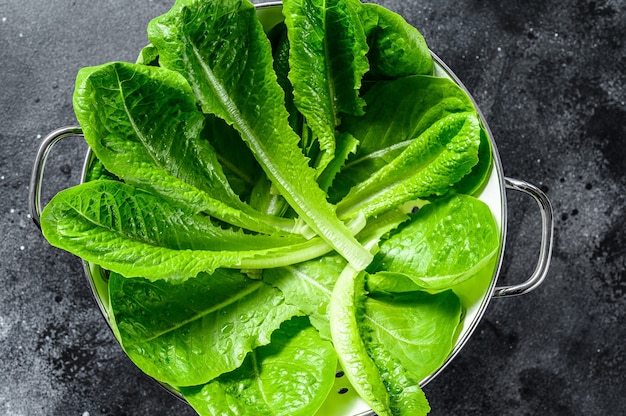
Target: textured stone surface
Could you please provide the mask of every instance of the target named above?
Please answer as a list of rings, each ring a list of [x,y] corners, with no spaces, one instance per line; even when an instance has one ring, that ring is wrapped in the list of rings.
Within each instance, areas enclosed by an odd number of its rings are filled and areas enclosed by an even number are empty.
[[[378,1],[399,13],[423,32],[431,48],[457,73],[477,100],[493,131],[506,174],[539,185],[552,200],[556,216],[554,257],[549,277],[536,291],[521,297],[494,300],[469,343],[445,371],[425,388],[435,415],[620,415],[626,407],[625,384],[626,247],[625,221],[626,169],[626,2],[614,0],[505,1],[484,0]],[[47,245],[28,216],[27,200],[31,166],[41,138],[57,127],[75,124],[71,103],[75,73],[80,67],[116,60],[132,61],[146,41],[145,26],[150,19],[166,11],[172,2],[150,0],[81,2],[66,0],[0,1],[0,235],[0,357],[0,415],[190,415],[191,411],[138,371],[123,354],[102,319],[84,279],[79,260]],[[532,272],[539,244],[539,214],[533,202],[513,192],[509,195],[509,231],[501,282],[519,282]],[[84,148],[77,139],[55,147],[47,169],[44,197],[79,180]]]

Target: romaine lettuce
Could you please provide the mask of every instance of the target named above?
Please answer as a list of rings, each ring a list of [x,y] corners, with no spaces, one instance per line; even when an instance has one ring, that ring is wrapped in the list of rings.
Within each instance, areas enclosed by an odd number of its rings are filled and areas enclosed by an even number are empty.
[[[116,62],[80,70],[73,105],[87,141],[96,156],[85,183],[58,193],[41,213],[42,231],[49,242],[109,271],[109,318],[115,334],[127,354],[143,371],[181,393],[200,415],[312,415],[321,407],[332,387],[337,359],[360,397],[380,415],[424,415],[430,408],[419,383],[445,362],[455,343],[466,297],[454,291],[488,275],[499,246],[498,228],[488,207],[470,194],[480,189],[492,166],[491,143],[469,96],[450,79],[433,76],[433,61],[422,35],[398,15],[380,6],[350,0],[284,0],[284,22],[265,28],[249,0],[177,0],[171,10],[148,24],[149,45],[142,50],[136,64]]]
[[[178,0],[169,12],[151,22],[148,27],[149,39],[159,52],[159,65],[183,74],[190,84],[204,112],[216,115],[235,127],[252,151],[265,173],[289,204],[311,228],[358,269],[364,269],[373,257],[359,244],[345,224],[337,218],[334,206],[327,202],[325,193],[320,189],[315,179],[315,172],[310,167],[298,144],[300,138],[289,125],[284,102],[284,94],[277,81],[272,62],[271,45],[257,17],[254,6],[247,0],[202,1],[198,0]]]

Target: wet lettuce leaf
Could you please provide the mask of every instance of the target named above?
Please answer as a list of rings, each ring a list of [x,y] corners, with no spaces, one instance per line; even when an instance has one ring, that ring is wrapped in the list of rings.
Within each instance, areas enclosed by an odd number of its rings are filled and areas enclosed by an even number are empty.
[[[79,185],[59,192],[44,209],[41,216],[42,232],[50,243],[74,253],[87,261],[92,261],[108,270],[114,271],[129,277],[145,277],[149,279],[185,280],[204,271],[211,271],[223,267],[257,269],[273,267],[305,261],[332,251],[323,239],[317,238],[306,240],[302,236],[256,235],[222,228],[211,221],[210,217],[194,214],[171,204],[165,199],[121,182],[109,180],[98,180]]]
[[[418,137],[410,142],[406,148],[394,159],[374,173],[367,179],[351,188],[349,193],[337,204],[337,212],[343,217],[349,218],[359,214],[369,217],[374,216],[412,200],[444,195],[449,192],[450,187],[467,175],[478,161],[478,149],[480,142],[480,126],[478,116],[473,112],[451,114],[437,121]]]
[[[75,113],[82,127],[86,141],[107,170],[127,182],[148,189],[165,197],[171,202],[183,204],[199,213],[203,212],[231,224],[251,230],[264,232],[295,231],[296,225],[294,221],[275,217],[256,211],[241,201],[230,185],[223,172],[214,149],[200,134],[204,127],[205,118],[197,108],[194,96],[186,81],[180,74],[163,68],[125,63],[111,63],[81,69],[77,76],[74,104]]]
[[[368,49],[365,34],[358,15],[361,5],[359,1],[323,0],[289,0],[284,2],[283,8],[289,41],[289,78],[293,87],[295,105],[303,115],[318,143],[321,153],[315,165],[321,172],[335,156],[336,140],[336,128],[341,122],[341,114],[363,115],[365,102],[359,96],[362,76],[369,70],[368,61],[365,56]]]
[[[435,291],[444,290],[459,284],[471,278],[497,255],[500,244],[499,230],[490,209],[485,203],[474,197],[468,195],[456,194],[446,199],[423,206],[414,216],[411,221],[406,223],[389,238],[380,244],[380,250],[368,270],[373,273],[378,272],[387,272],[403,274],[407,277],[419,288]],[[394,280],[394,276],[389,275],[389,280]]]
[[[365,305],[368,301],[365,289],[365,272],[357,272],[348,265],[340,275],[333,291],[329,308],[332,339],[341,365],[351,383],[361,397],[377,415],[383,416],[400,415],[420,415],[428,413],[430,407],[424,394],[419,385],[419,378],[415,377],[411,372],[388,347],[395,344],[401,335],[398,327],[389,323],[388,319],[394,319],[386,315],[390,310],[370,300],[369,314]],[[419,361],[419,354],[412,350],[414,346],[409,339],[402,346],[409,349],[402,358],[416,354]],[[410,307],[401,311],[413,317],[414,308]],[[419,322],[419,329],[424,327],[424,322]],[[389,332],[381,334],[378,329]],[[419,312],[414,321],[419,321]],[[431,320],[430,325],[438,325]],[[370,324],[364,324],[369,320]]]
[[[263,415],[306,416],[314,414],[325,400],[333,384],[336,368],[336,356],[331,343],[322,339],[306,318],[297,317],[286,322],[272,334],[271,344],[256,349],[249,353],[241,367],[234,371],[223,375],[205,385],[180,389],[183,395],[201,416],[224,416]],[[289,374],[289,383],[285,383],[285,374]]]
[[[421,381],[440,367],[447,358],[454,345],[456,329],[461,320],[462,309],[459,298],[450,290],[436,294],[419,291],[407,292],[399,294],[369,295],[364,303],[363,331],[367,340],[367,348],[370,355],[383,357],[388,354],[401,365],[414,380]]]
[[[356,271],[348,265],[338,277],[332,293],[331,301],[329,305],[330,327],[333,344],[337,353],[342,369],[361,398],[380,416],[391,415],[389,407],[390,403],[389,393],[376,364],[368,354],[366,345],[361,334],[359,322],[363,319],[363,303],[365,299],[365,273]]]
[[[290,70],[290,45],[287,35],[287,28],[282,22],[267,36],[276,37],[274,48],[274,67],[278,77],[278,81],[285,94],[285,105],[289,112],[289,122],[293,129],[300,134],[300,145],[304,154],[309,160],[309,165],[316,169],[317,181],[321,189],[326,192],[331,185],[336,175],[342,168],[349,155],[355,152],[358,146],[358,140],[353,136],[345,132],[340,131],[333,127],[341,121],[338,113],[336,117],[327,116],[328,122],[333,122],[325,129],[333,134],[327,134],[327,138],[333,140],[325,145],[325,150],[321,149],[321,141],[314,133],[295,103],[294,89],[289,78]],[[360,98],[356,97],[361,102]]]
[[[178,0],[170,11],[150,22],[148,29],[149,39],[159,52],[159,65],[181,73],[187,79],[204,112],[220,117],[237,129],[268,177],[290,205],[311,228],[357,268],[364,269],[372,259],[372,255],[359,244],[344,223],[337,218],[334,207],[326,201],[326,194],[318,187],[313,170],[298,145],[300,138],[289,125],[283,90],[279,86],[273,67],[271,46],[262,26],[258,20],[254,6],[247,0],[206,1],[190,0]]]
[[[368,3],[362,5],[361,16],[367,35],[367,41],[369,48],[367,57],[371,68],[367,75],[367,80],[392,79],[412,75],[431,75],[433,71],[433,58],[422,34],[414,27],[409,24],[399,15],[380,5]]]
[[[258,280],[251,279],[236,270],[220,269],[211,274],[203,273],[196,278],[177,284],[161,281],[152,282],[141,278],[129,278],[113,273],[109,282],[109,292],[116,331],[122,346],[133,362],[147,374],[165,383],[175,386],[193,386],[203,384],[237,368],[242,364],[247,354],[259,346],[270,344],[270,336],[285,321],[300,313],[295,306],[286,304],[278,290]]]
[[[429,76],[410,76],[391,81],[380,81],[370,88],[364,97],[368,104],[368,112],[362,117],[346,117],[342,127],[358,138],[360,143],[356,154],[351,157],[336,179],[329,193],[332,201],[338,201],[350,191],[352,201],[348,200],[339,202],[340,210],[349,211],[356,209],[356,200],[367,198],[363,193],[375,191],[375,187],[382,189],[386,186],[398,186],[413,175],[412,183],[421,182],[423,187],[413,197],[424,197],[436,192],[445,193],[451,185],[460,180],[477,162],[481,130],[473,104],[465,92],[448,79]],[[447,182],[437,181],[437,177],[423,176],[429,171],[437,170],[438,165],[449,163],[456,159],[454,166],[460,169]],[[409,160],[398,158],[411,155],[409,148],[419,146],[416,150],[424,152]],[[448,123],[456,123],[459,129],[451,132]],[[403,163],[392,171],[390,165]],[[469,124],[466,129],[462,127],[466,120]],[[449,144],[456,143],[455,148],[450,148]],[[387,175],[393,171],[393,176]]]

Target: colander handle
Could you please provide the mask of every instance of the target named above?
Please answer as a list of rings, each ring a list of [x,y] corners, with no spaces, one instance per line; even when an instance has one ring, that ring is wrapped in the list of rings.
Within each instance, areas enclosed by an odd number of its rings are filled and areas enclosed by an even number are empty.
[[[83,135],[80,127],[71,126],[58,129],[47,135],[42,141],[37,153],[31,174],[29,192],[29,209],[30,215],[35,224],[40,228],[40,217],[42,209],[41,198],[41,190],[46,160],[53,146],[60,140],[66,137]]]
[[[546,276],[549,268],[553,244],[553,234],[554,224],[552,208],[550,202],[545,193],[535,186],[522,180],[506,177],[505,182],[506,188],[522,192],[527,194],[534,198],[540,209],[542,225],[540,250],[538,262],[532,275],[523,283],[515,285],[496,287],[494,291],[494,297],[507,297],[521,295],[525,294],[535,289],[542,283]]]

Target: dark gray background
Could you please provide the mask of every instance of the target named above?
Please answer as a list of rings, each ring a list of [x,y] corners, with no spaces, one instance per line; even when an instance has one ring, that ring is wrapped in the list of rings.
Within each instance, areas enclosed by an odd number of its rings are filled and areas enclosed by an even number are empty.
[[[474,95],[491,126],[507,176],[518,177],[540,186],[552,200],[556,216],[555,250],[551,270],[543,285],[528,295],[493,301],[473,338],[451,365],[425,389],[436,415],[622,415],[626,408],[625,256],[626,112],[626,2],[598,0],[501,1],[475,0],[379,1],[402,15],[423,32],[431,48],[455,71]],[[140,373],[124,355],[101,318],[84,279],[79,259],[47,245],[28,216],[27,199],[31,166],[41,138],[55,128],[75,123],[71,103],[75,73],[80,67],[116,60],[132,61],[146,41],[146,22],[169,9],[171,1],[134,0],[70,1],[0,0],[0,238],[0,415],[190,415],[191,411]],[[509,233],[501,281],[511,283],[525,279],[532,271],[539,245],[539,213],[530,198],[509,194]],[[45,184],[47,195],[78,181],[84,149],[78,139],[56,147],[49,162]]]

